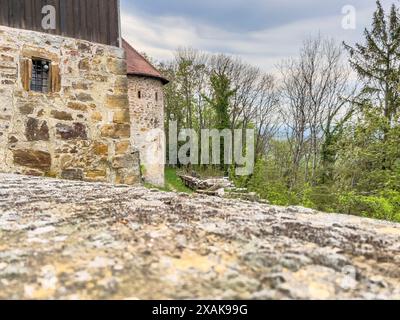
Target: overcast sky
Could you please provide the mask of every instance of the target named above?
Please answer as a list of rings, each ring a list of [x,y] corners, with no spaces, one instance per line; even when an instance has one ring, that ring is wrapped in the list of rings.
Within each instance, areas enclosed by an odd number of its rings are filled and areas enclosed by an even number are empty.
[[[304,39],[311,35],[320,34],[350,43],[360,40],[365,26],[369,25],[375,6],[375,0],[121,0],[122,28],[123,36],[138,50],[146,53],[159,60],[167,60],[172,58],[174,50],[180,47],[188,46],[210,52],[221,52],[240,56],[245,60],[261,67],[267,71],[272,72],[276,64],[284,58],[296,55]],[[352,5],[356,10],[356,28],[348,30],[342,28],[343,15],[342,10],[345,5]],[[393,3],[400,4],[398,0],[383,0],[382,2],[386,8]]]

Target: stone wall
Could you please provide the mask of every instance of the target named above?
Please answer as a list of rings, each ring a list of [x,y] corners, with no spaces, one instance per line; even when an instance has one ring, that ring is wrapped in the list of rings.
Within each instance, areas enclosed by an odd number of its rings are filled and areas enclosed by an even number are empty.
[[[400,224],[378,221],[351,216],[319,213],[309,209],[294,207],[287,208],[194,194],[190,195],[160,192],[146,189],[97,183],[91,183],[0,174],[0,299],[204,299],[208,300],[233,299],[400,299]]]
[[[129,100],[131,121],[132,125],[131,132],[133,144],[138,150],[140,154],[141,170],[143,179],[147,182],[157,186],[164,186],[164,180],[165,145],[164,130],[164,108],[163,85],[160,80],[151,78],[135,76],[128,76]]]
[[[92,181],[101,181],[119,184],[135,184],[140,181],[139,158],[131,146],[131,133],[128,98],[125,54],[122,49],[69,38],[10,28],[0,27],[0,171],[6,172]],[[55,92],[46,94],[29,91],[24,80],[23,60],[33,57],[50,59],[59,74],[59,83],[54,86]]]

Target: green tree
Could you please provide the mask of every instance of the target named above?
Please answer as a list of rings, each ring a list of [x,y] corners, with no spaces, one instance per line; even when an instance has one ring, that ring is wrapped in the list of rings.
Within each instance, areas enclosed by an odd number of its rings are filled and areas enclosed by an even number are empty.
[[[355,47],[346,46],[350,53],[350,63],[361,79],[363,84],[363,89],[360,95],[354,101],[358,108],[358,117],[355,124],[348,128],[346,137],[340,142],[342,150],[342,159],[348,168],[353,168],[348,172],[351,177],[351,187],[356,189],[360,192],[373,192],[386,187],[386,182],[399,158],[398,145],[399,141],[398,130],[399,109],[400,97],[399,93],[400,77],[400,15],[397,7],[392,5],[390,13],[386,16],[380,1],[377,1],[377,8],[373,16],[372,30],[365,30],[365,44],[356,44]]]
[[[362,98],[361,105],[366,98],[373,105],[379,108],[389,123],[393,123],[394,117],[398,111],[400,99],[399,89],[400,79],[399,75],[400,61],[400,18],[398,9],[393,3],[389,15],[386,15],[380,1],[377,1],[377,8],[373,16],[372,30],[365,29],[365,44],[356,44],[354,47],[344,44],[350,54],[350,64],[363,82],[364,86],[360,97]]]
[[[215,113],[215,128],[219,130],[229,129],[231,127],[230,122],[230,116],[229,112],[230,106],[230,101],[231,97],[235,94],[236,90],[231,89],[231,82],[229,78],[224,74],[218,74],[214,72],[210,76],[211,91],[212,97],[205,97],[206,101],[210,104]],[[224,163],[224,143],[221,138],[220,145],[220,162],[222,170],[226,170],[227,167]]]
[[[212,93],[212,99],[206,97],[207,102],[211,105],[216,115],[216,129],[222,130],[230,127],[229,109],[230,105],[230,98],[234,95],[235,91],[231,89],[231,81],[227,76],[223,74],[219,75],[220,74],[213,73],[210,78]]]

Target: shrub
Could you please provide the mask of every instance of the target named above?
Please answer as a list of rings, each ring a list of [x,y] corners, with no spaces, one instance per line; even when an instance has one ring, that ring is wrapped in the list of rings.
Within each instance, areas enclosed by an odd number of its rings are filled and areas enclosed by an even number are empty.
[[[336,194],[332,188],[322,185],[324,186],[313,186],[315,187],[307,186],[305,187],[303,192],[301,204],[303,206],[311,208],[316,210],[328,212],[333,212],[337,209],[335,205],[338,202]]]
[[[392,199],[381,196],[369,196],[355,194],[354,192],[350,192],[342,194],[339,198],[339,210],[343,213],[351,214],[356,215],[360,215],[366,217],[378,219],[382,219],[396,221],[400,221],[400,216],[397,208],[395,202],[400,200],[396,197],[393,197]]]

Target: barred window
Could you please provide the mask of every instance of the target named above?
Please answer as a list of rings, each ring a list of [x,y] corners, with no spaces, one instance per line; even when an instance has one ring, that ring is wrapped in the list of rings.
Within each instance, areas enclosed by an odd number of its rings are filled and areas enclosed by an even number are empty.
[[[61,74],[59,65],[57,61],[39,57],[28,57],[24,56],[20,58],[20,75],[22,86],[26,91],[39,92],[45,94],[56,93],[61,91]]]
[[[49,92],[50,84],[50,72],[51,62],[46,60],[36,59],[32,59],[32,73],[30,89],[37,92],[47,93]]]

